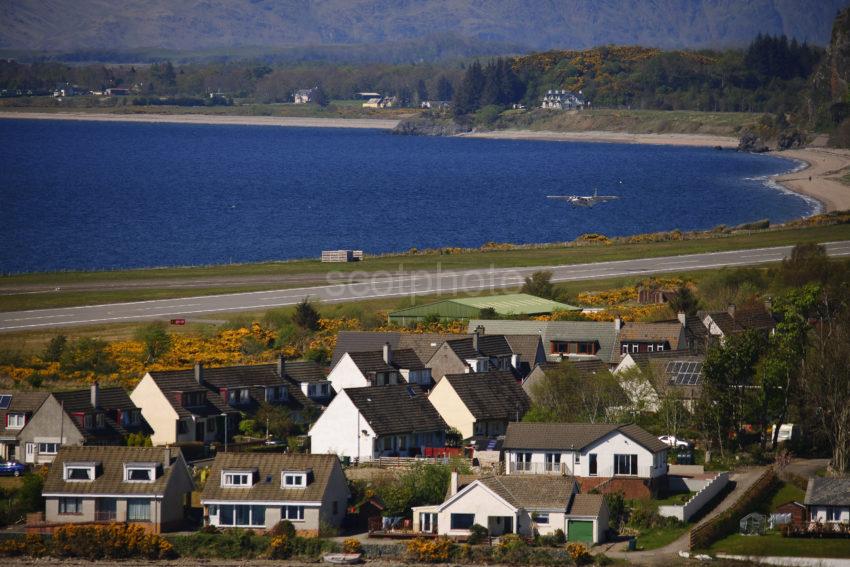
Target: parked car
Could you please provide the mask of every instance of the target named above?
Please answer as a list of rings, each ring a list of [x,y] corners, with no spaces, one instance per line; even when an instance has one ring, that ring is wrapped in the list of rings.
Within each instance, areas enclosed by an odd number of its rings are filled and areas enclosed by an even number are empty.
[[[789,423],[781,424],[776,439],[777,443],[789,442],[798,439],[800,434],[800,429],[798,425]],[[774,433],[775,425],[771,429],[771,439]]]
[[[23,474],[26,469],[25,465],[15,461],[9,461],[0,463],[0,475],[9,475],[17,477]]]
[[[689,448],[693,445],[689,441],[677,437],[673,435],[664,435],[658,437],[659,440],[671,447],[678,448],[680,447],[685,448]]]

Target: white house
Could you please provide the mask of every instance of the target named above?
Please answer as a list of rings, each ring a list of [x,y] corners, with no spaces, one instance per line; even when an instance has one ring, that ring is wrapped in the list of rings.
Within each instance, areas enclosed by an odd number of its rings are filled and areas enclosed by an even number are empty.
[[[579,109],[584,107],[586,103],[581,96],[581,92],[575,93],[565,90],[549,90],[542,100],[541,108],[562,110]]]
[[[432,381],[431,376],[431,369],[427,368],[412,349],[393,350],[388,341],[380,351],[347,352],[340,358],[327,377],[336,392],[340,392],[343,388],[356,388],[370,386],[381,386],[409,383],[430,387]]]
[[[810,522],[824,524],[850,524],[850,478],[823,478],[815,477],[809,479],[804,502],[807,509]]]
[[[623,489],[627,497],[651,496],[662,485],[667,474],[667,445],[637,425],[570,423],[515,423],[509,423],[503,445],[505,453],[505,472],[509,475],[558,475],[567,474],[577,478],[585,491],[604,483],[607,488]],[[617,483],[605,482],[617,478]]]
[[[384,456],[413,456],[426,453],[428,448],[441,448],[445,446],[445,433],[447,426],[420,386],[403,384],[378,387],[346,388],[340,391],[309,430],[312,453],[330,453],[356,460],[371,460]]]
[[[529,537],[536,533],[550,535],[560,528],[570,541],[578,541],[592,544],[604,541],[608,526],[608,511],[602,495],[579,494],[576,480],[568,476],[531,477],[525,476],[493,476],[477,479],[460,477],[453,472],[447,499],[441,505],[413,507],[413,530],[453,537],[467,537],[473,524],[485,527],[492,536],[514,533]]]

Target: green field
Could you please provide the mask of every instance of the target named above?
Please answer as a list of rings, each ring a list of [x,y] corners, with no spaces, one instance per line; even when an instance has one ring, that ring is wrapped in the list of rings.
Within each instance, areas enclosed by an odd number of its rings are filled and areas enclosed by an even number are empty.
[[[564,265],[787,245],[804,242],[823,242],[850,239],[850,225],[828,226],[764,231],[720,237],[646,243],[576,246],[554,246],[492,251],[471,251],[449,254],[418,254],[369,257],[361,263],[330,264],[312,260],[193,267],[97,272],[59,272],[5,276],[0,278],[0,311],[73,306],[121,301],[171,298],[242,291],[254,291],[313,285],[326,281],[327,273],[364,274],[423,271]],[[188,289],[176,287],[184,280],[208,279],[210,284]],[[43,286],[51,290],[38,293],[26,286]],[[85,288],[109,284],[110,290]],[[120,284],[133,285],[131,290]],[[266,278],[261,282],[253,281],[259,278]]]
[[[738,555],[808,557],[833,558],[850,558],[850,539],[819,539],[797,538],[785,538],[778,534],[770,534],[759,536],[746,536],[738,534],[733,534],[717,542],[710,547],[709,551],[715,553],[721,552]]]

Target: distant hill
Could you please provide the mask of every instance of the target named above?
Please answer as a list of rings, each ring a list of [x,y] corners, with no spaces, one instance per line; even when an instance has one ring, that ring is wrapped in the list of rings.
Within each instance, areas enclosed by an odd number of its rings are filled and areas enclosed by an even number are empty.
[[[434,36],[459,38],[449,43],[460,43],[465,49],[449,48],[448,53],[466,53],[470,42],[494,45],[517,46],[526,50],[586,48],[606,44],[643,44],[664,48],[745,46],[758,32],[781,34],[822,45],[829,41],[831,26],[837,10],[850,4],[850,0],[484,0],[127,0],[0,0],[0,50],[90,51],[109,52],[145,49],[160,49],[180,51],[301,48],[417,41]],[[444,55],[438,51],[425,54],[432,59]]]

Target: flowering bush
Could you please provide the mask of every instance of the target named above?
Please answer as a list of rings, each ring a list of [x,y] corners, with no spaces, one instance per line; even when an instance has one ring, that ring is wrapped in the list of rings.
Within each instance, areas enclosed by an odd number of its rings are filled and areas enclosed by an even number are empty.
[[[589,563],[592,559],[592,557],[584,544],[574,542],[567,544],[566,550],[576,565],[583,565]]]
[[[447,562],[450,556],[454,545],[449,539],[440,537],[435,539],[417,538],[407,542],[406,546],[408,558],[413,561],[432,563],[442,563]]]
[[[342,548],[344,553],[355,554],[362,553],[362,546],[360,541],[355,538],[346,538],[343,542],[343,546]]]
[[[40,535],[30,534],[22,538],[6,539],[0,542],[0,556],[7,557],[22,556],[39,557],[48,555],[49,550],[43,539]]]
[[[292,556],[293,548],[292,538],[285,535],[272,537],[270,544],[270,554],[273,559],[286,559]]]
[[[114,523],[106,526],[68,525],[59,527],[53,534],[52,547],[53,556],[62,557],[79,557],[92,560],[97,559],[114,559],[131,558],[164,559],[174,557],[174,549],[170,543],[156,534],[147,533],[142,526]]]

